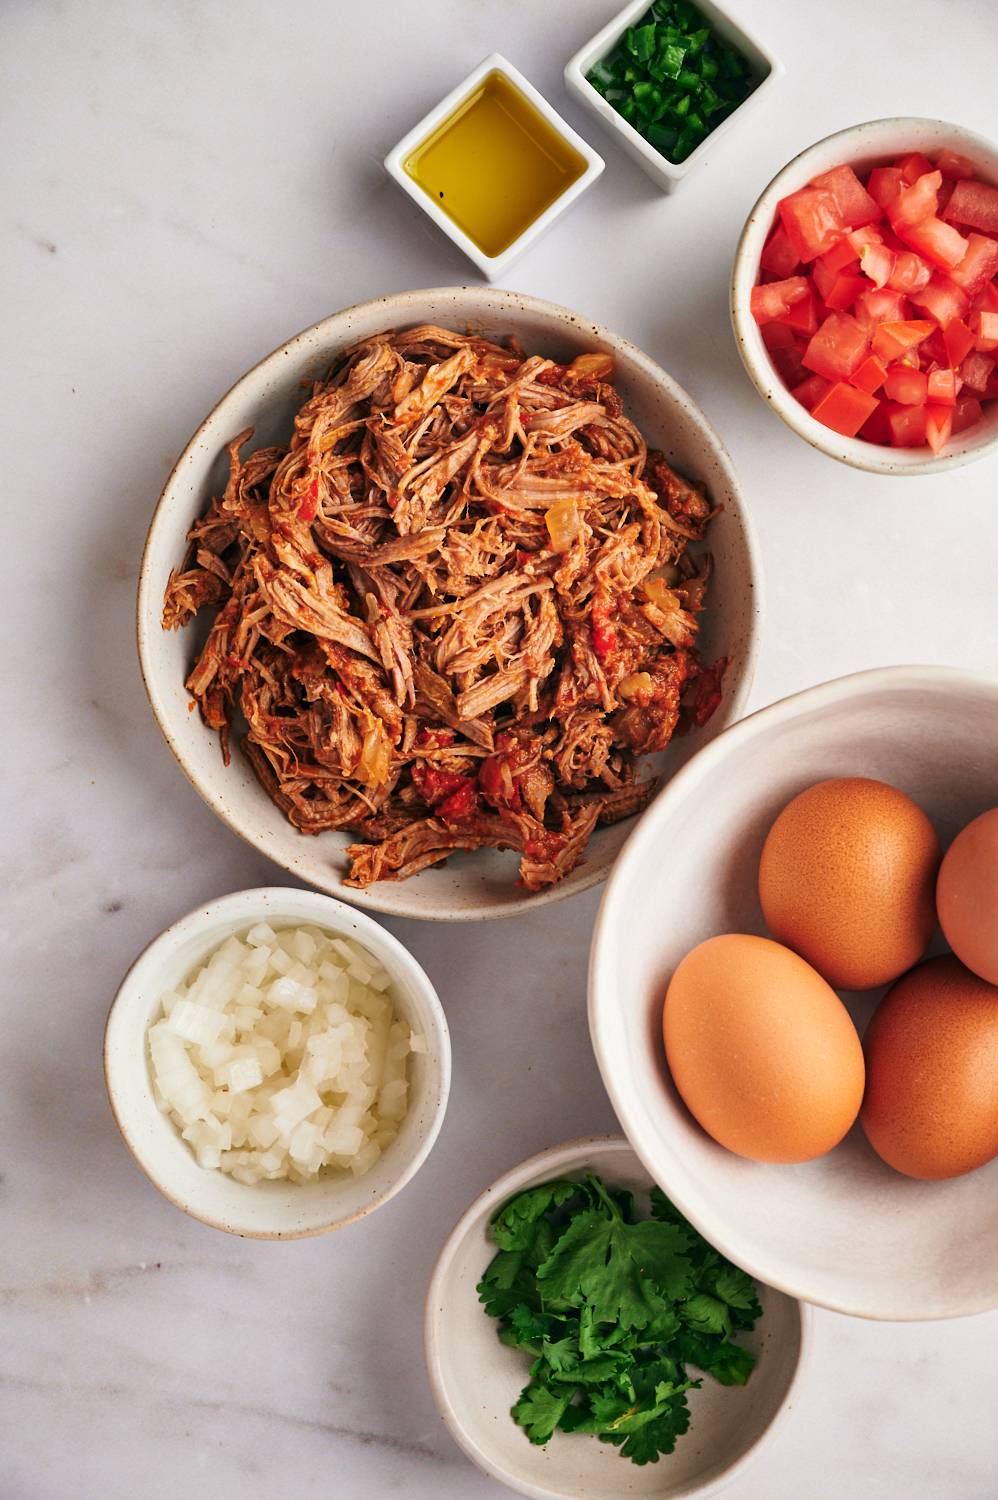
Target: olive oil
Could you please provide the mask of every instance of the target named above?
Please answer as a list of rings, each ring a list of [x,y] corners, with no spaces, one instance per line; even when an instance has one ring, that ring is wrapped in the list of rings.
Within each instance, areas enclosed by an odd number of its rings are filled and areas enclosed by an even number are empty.
[[[405,159],[404,170],[487,256],[498,256],[586,170],[586,161],[503,74],[495,70]]]

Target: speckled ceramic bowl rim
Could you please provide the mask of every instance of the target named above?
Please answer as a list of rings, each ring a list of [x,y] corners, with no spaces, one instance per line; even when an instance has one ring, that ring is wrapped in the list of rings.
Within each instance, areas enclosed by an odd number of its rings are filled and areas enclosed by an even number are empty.
[[[687,799],[695,799],[707,775],[765,729],[793,721],[803,711],[832,707],[858,695],[868,696],[897,689],[919,690],[935,687],[954,692],[964,688],[985,691],[998,696],[998,679],[963,668],[911,664],[871,669],[833,679],[788,696],[758,710],[724,731],[682,768],[654,801],[659,815],[645,826],[647,838],[657,838],[673,807]],[[615,1114],[633,1150],[649,1173],[661,1178],[661,1165],[654,1166],[642,1131],[637,1125],[628,1090],[617,1086],[603,1029],[604,1003],[597,999],[597,992],[612,993],[613,943],[610,915],[617,886],[625,880],[625,862],[652,858],[639,827],[629,839],[606,886],[594,926],[589,965],[588,1014],[590,1033],[597,1064]],[[758,1280],[799,1300],[807,1300],[839,1313],[884,1322],[912,1320],[913,1314],[901,1320],[871,1307],[825,1297],[818,1298],[792,1277],[761,1265],[725,1227],[705,1220],[678,1185],[664,1179],[661,1185],[685,1217],[724,1254]],[[990,1299],[968,1305],[942,1304],[918,1314],[918,1322],[972,1315],[992,1309]]]
[[[576,1138],[541,1151],[507,1171],[476,1197],[448,1236],[437,1257],[428,1286],[424,1312],[424,1356],[433,1397],[438,1410],[456,1443],[473,1463],[500,1482],[536,1500],[553,1500],[560,1492],[548,1486],[531,1486],[512,1481],[505,1469],[471,1438],[452,1406],[441,1373],[439,1309],[446,1300],[454,1257],[470,1233],[475,1232],[509,1196],[540,1178],[573,1171],[583,1161],[626,1150],[632,1154],[644,1172],[648,1169],[624,1135],[596,1135]],[[788,1414],[810,1356],[813,1337],[813,1313],[809,1305],[794,1298],[800,1321],[798,1356],[784,1398],[754,1442],[715,1479],[703,1485],[693,1484],[672,1493],[668,1500],[705,1500],[728,1486],[770,1441]]]
[[[814,419],[792,396],[768,358],[749,309],[749,293],[756,280],[759,261],[780,198],[806,184],[812,174],[808,165],[832,143],[841,142],[840,159],[849,163],[880,151],[863,151],[866,136],[893,126],[899,131],[929,126],[951,134],[954,146],[969,156],[990,163],[998,181],[998,147],[982,135],[963,127],[925,117],[899,116],[873,120],[832,133],[802,150],[777,173],[757,199],[742,231],[734,257],[730,289],[730,314],[739,355],[757,391],[782,421],[815,449],[850,466],[872,473],[901,477],[934,474],[975,462],[998,447],[998,424],[986,434],[968,428],[966,444],[934,457],[927,449],[897,449],[841,436]]]
[[[163,487],[152,516],[140,560],[136,601],[135,628],[140,671],[147,699],[165,741],[190,785],[230,830],[295,878],[309,880],[292,862],[282,859],[213,799],[209,789],[191,769],[175,739],[152,684],[148,640],[143,621],[148,592],[154,587],[149,560],[153,540],[170,494],[194,450],[225,421],[226,407],[243,384],[308,340],[323,343],[335,327],[378,306],[385,310],[386,326],[403,326],[428,299],[454,296],[473,305],[484,297],[514,304],[517,308],[589,330],[594,338],[627,355],[690,416],[713,451],[737,500],[739,521],[750,566],[750,594],[742,671],[735,687],[722,705],[731,724],[740,719],[754,682],[764,607],[764,578],[756,532],[727,448],[699,406],[672,376],[628,339],[562,305],[504,288],[460,285],[448,287],[412,290],[354,304],[306,328],[268,354],[237,379],[206,416],[183,449]],[[427,914],[414,898],[407,901],[397,885],[387,896],[378,885],[341,892],[329,898],[387,915],[438,921],[496,920],[522,914],[586,891],[606,881],[611,861],[582,874],[498,907],[453,907]],[[469,311],[467,321],[474,324],[475,316]]]
[[[110,1006],[103,1033],[102,1058],[105,1086],[111,1111],[124,1143],[141,1170],[166,1199],[190,1217],[213,1228],[245,1238],[265,1240],[309,1239],[345,1227],[362,1219],[392,1199],[411,1180],[427,1158],[439,1135],[449,1098],[452,1062],[449,1030],[441,1002],[424,969],[399,940],[369,916],[324,893],[290,887],[258,887],[229,894],[202,904],[173,922],[139,951],[121,981]],[[430,1061],[437,1074],[438,1103],[428,1131],[411,1159],[386,1190],[351,1215],[332,1215],[327,1222],[304,1229],[280,1229],[269,1231],[249,1228],[200,1210],[193,1202],[180,1198],[153,1168],[132,1140],[128,1117],[122,1112],[109,1065],[109,1035],[117,1006],[126,1003],[140,973],[190,935],[219,920],[231,921],[234,929],[268,919],[267,899],[289,895],[302,899],[303,921],[332,930],[348,925],[360,930],[366,943],[388,967],[404,971],[420,989],[434,1024]],[[144,1055],[135,1059],[135,1067],[147,1067]]]

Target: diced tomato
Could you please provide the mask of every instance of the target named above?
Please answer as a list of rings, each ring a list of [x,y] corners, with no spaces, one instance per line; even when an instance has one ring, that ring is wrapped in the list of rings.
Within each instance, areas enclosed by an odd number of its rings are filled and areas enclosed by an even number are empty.
[[[887,369],[884,386],[886,396],[891,400],[907,405],[918,405],[924,403],[927,397],[927,376],[921,371],[902,364],[894,364]]]
[[[798,335],[784,323],[771,321],[762,325],[760,331],[763,342],[770,351],[790,347],[795,343]]]
[[[925,408],[925,434],[927,443],[934,453],[938,453],[951,436],[953,421],[953,410],[949,406],[928,404]]]
[[[953,410],[953,421],[952,430],[955,435],[980,421],[983,414],[981,403],[975,396],[969,396],[960,395]]]
[[[928,313],[940,326],[944,327],[957,318],[962,318],[969,308],[969,298],[959,287],[948,278],[936,272],[928,285],[920,290],[909,293],[909,299],[914,306]]]
[[[812,407],[812,416],[824,425],[845,436],[855,436],[879,404],[877,397],[862,391],[845,382],[837,382]]]
[[[438,816],[447,822],[455,823],[466,820],[473,816],[478,807],[474,780],[470,777],[463,780],[463,784],[438,804],[435,810]]]
[[[888,282],[895,263],[895,253],[882,244],[866,245],[860,255],[860,265],[863,275],[870,278],[876,288],[881,288]]]
[[[973,178],[975,170],[973,164],[965,157],[945,147],[937,156],[936,165],[945,179],[955,180]]]
[[[790,241],[800,260],[809,262],[832,247],[843,235],[847,226],[843,222],[833,195],[824,189],[807,187],[792,194],[778,204],[779,214]]]
[[[907,183],[912,184],[921,176],[934,170],[931,162],[922,152],[912,152],[898,159],[895,165]]]
[[[991,352],[998,349],[998,312],[990,311],[980,311],[973,314],[970,321],[971,329],[974,335],[974,349],[979,352]]]
[[[912,353],[917,362],[922,368],[929,369],[940,367],[944,368],[950,365],[942,329],[937,326]]]
[[[880,445],[890,446],[892,438],[891,429],[887,419],[888,404],[883,401],[878,401],[877,407],[861,429],[858,435],[863,440]]]
[[[944,218],[946,209],[955,186],[955,183],[944,179],[937,193],[937,203],[936,210],[937,216]]]
[[[951,280],[973,298],[998,272],[998,240],[972,232],[968,235],[968,248],[963,260],[950,272]]]
[[[823,258],[819,258],[814,263],[813,275],[815,284],[827,308],[833,311],[843,311],[849,308],[866,288],[868,284],[863,275],[829,271],[823,263]]]
[[[812,374],[791,389],[791,393],[800,404],[810,411],[831,387],[831,382],[816,374]]]
[[[858,300],[855,315],[864,325],[871,328],[880,323],[904,321],[907,317],[910,310],[906,298],[899,292],[883,289],[872,288],[862,294]]]
[[[770,356],[773,364],[784,383],[791,389],[806,377],[808,373],[803,365],[802,356],[806,341],[799,345],[796,334],[792,345],[771,350]],[[777,328],[785,325],[771,324],[766,328]]]
[[[972,349],[974,344],[974,337],[966,323],[959,319],[955,319],[943,329],[943,335],[948,365],[955,367],[959,366]]]
[[[942,406],[954,406],[957,398],[959,378],[956,371],[951,368],[940,368],[929,373],[927,380],[927,402]]]
[[[883,227],[869,224],[851,231],[840,244],[839,249],[849,246],[857,257],[867,245],[877,245],[885,243]],[[834,250],[827,255],[835,255]]]
[[[917,345],[932,332],[933,324],[927,320],[907,320],[895,322],[886,322],[878,325],[873,334],[873,353],[886,362],[893,362]]]
[[[863,361],[850,377],[850,383],[867,393],[871,393],[877,390],[883,382],[886,374],[886,367],[877,357],[871,354]]]
[[[791,243],[781,222],[776,226],[763,251],[760,262],[763,270],[773,273],[780,279],[792,277],[799,265],[799,258]]]
[[[979,181],[961,181],[956,184],[946,208],[946,219],[994,235],[998,235],[998,187]]]
[[[890,204],[894,202],[905,185],[905,178],[898,167],[878,167],[873,169],[868,180],[867,189],[870,194],[884,211]]]
[[[779,320],[793,331],[810,336],[816,331],[819,321],[818,305],[812,284],[808,281],[806,296],[793,302]]]
[[[824,189],[830,193],[835,201],[842,222],[851,230],[876,221],[880,215],[880,207],[864,187],[851,166],[843,164],[821,174],[812,180],[811,186]]]
[[[924,405],[906,405],[885,403],[885,410],[890,431],[892,445],[900,447],[921,447],[926,441],[926,410]]]
[[[898,230],[902,238],[923,257],[942,269],[951,270],[962,261],[968,247],[968,241],[949,224],[931,215],[915,224],[902,226]]]
[[[887,280],[888,287],[907,294],[926,286],[932,276],[932,268],[919,256],[909,249],[896,253],[892,268]]]
[[[973,311],[998,311],[998,286],[993,282],[988,282],[974,298]]]
[[[809,369],[834,381],[845,379],[859,366],[868,350],[869,338],[867,331],[848,313],[832,312],[811,339],[802,360]]]
[[[807,298],[810,293],[810,284],[805,276],[796,276],[784,280],[754,287],[751,294],[750,307],[753,316],[759,324],[783,318],[793,304]]]
[[[965,385],[979,395],[985,393],[995,364],[994,358],[988,354],[976,350],[969,353],[960,366],[960,374]],[[804,362],[809,362],[805,353]]]
[[[838,272],[855,265],[858,259],[859,249],[853,245],[853,234],[868,234],[867,230],[853,232],[836,243],[833,247],[818,258],[815,263],[815,270],[819,264],[831,272]]]
[[[919,177],[909,186],[902,188],[897,198],[887,205],[887,212],[893,227],[900,234],[903,227],[915,224],[928,217],[936,214],[938,203],[938,193],[942,180],[939,171],[929,171]]]

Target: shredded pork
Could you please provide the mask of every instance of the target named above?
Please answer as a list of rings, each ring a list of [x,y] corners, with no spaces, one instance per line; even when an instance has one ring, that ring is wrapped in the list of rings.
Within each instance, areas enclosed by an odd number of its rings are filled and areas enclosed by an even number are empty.
[[[676,474],[623,413],[609,355],[587,353],[566,366],[470,335],[425,326],[377,335],[346,351],[299,409],[289,447],[243,452],[254,434],[248,429],[229,444],[229,483],[190,530],[185,562],[168,580],[163,626],[184,627],[202,608],[214,611],[212,627],[186,684],[208,726],[218,731],[227,763],[232,725],[245,721],[242,746],[267,793],[303,833],[350,829],[348,885],[403,879],[462,850],[503,847],[520,853],[520,882],[531,891],[559,881],[581,860],[594,826],[631,816],[645,805],[657,783],[636,779],[637,759],[665,748],[676,729],[705,721],[719,701],[726,660],[701,668],[694,648],[711,562],[687,549],[704,538],[712,508],[703,488]]]

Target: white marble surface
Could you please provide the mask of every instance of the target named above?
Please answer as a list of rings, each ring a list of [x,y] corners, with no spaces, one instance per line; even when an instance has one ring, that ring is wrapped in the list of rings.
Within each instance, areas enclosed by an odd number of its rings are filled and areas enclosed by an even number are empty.
[[[284,1245],[240,1243],[186,1220],[147,1184],[117,1136],[103,1093],[99,1041],[108,1001],[131,955],[167,922],[205,896],[282,878],[200,806],[160,740],[142,695],[132,646],[132,604],[137,557],[150,511],[173,458],[217,395],[266,350],[334,308],[389,290],[466,280],[469,269],[379,171],[382,152],[484,53],[499,47],[607,154],[608,171],[583,204],[515,269],[509,284],[577,306],[636,339],[693,391],[727,440],[755,512],[767,567],[768,615],[755,704],[852,668],[917,659],[995,668],[996,461],[926,482],[870,479],[820,458],[766,414],[739,367],[725,316],[725,276],[737,231],[759,188],[796,149],[839,126],[877,115],[931,111],[995,134],[993,0],[839,0],[835,7],[738,0],[735,8],[781,52],[789,72],[769,105],[672,199],[663,199],[565,98],[561,62],[606,18],[611,0],[384,0],[380,3],[10,0],[0,10],[3,281],[6,710],[0,1227],[0,1500],[263,1500],[269,1496],[481,1500],[503,1492],[466,1463],[436,1419],[422,1370],[419,1323],[424,1284],[440,1238],[472,1195],[502,1170],[544,1144],[614,1124],[589,1051],[584,1015],[585,956],[595,897],[483,929],[394,924],[439,983],[454,1034],[455,1086],[441,1141],[416,1183],[374,1218],[334,1238]],[[760,1500],[982,1500],[998,1493],[996,1315],[936,1326],[876,1326],[821,1313],[801,1406],[737,1491]]]

